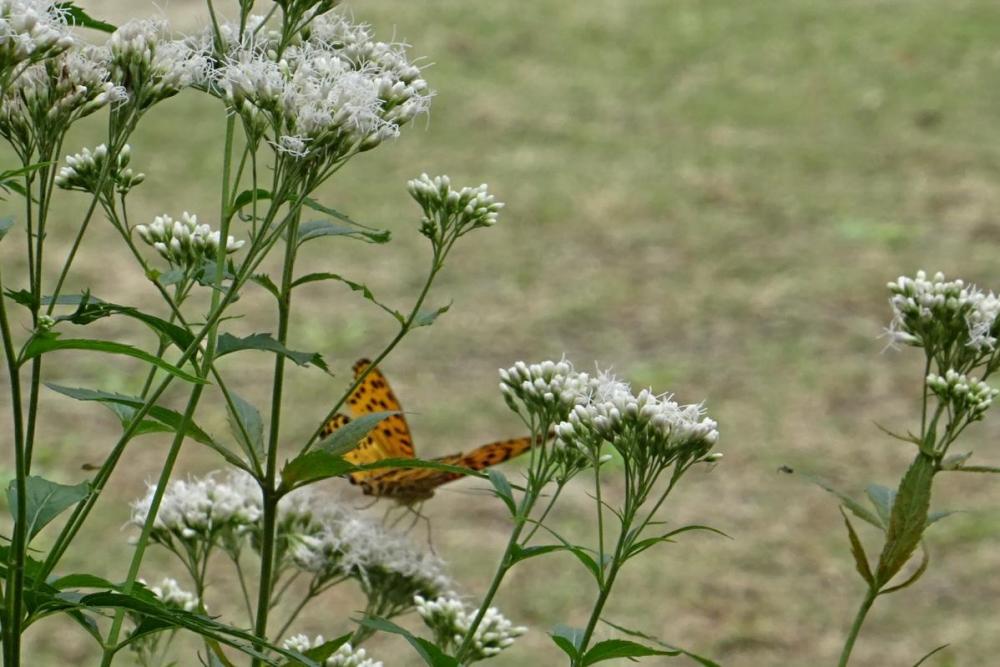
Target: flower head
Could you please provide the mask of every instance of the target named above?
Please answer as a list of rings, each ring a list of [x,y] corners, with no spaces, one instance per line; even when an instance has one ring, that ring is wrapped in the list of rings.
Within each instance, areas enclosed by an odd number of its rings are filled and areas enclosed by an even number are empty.
[[[195,215],[184,212],[180,220],[176,221],[168,215],[157,216],[150,225],[136,225],[135,230],[142,240],[151,246],[174,267],[191,268],[199,266],[206,261],[215,260],[221,241],[220,231],[214,231],[207,225],[199,224]],[[241,240],[237,241],[233,236],[228,236],[225,245],[226,253],[234,253],[246,243]]]
[[[493,195],[489,194],[486,183],[475,187],[464,187],[459,190],[453,188],[448,176],[443,175],[432,178],[425,173],[419,177],[409,181],[407,185],[409,193],[422,208],[424,214],[420,232],[436,243],[451,237],[460,236],[476,228],[493,226],[497,222],[498,212],[505,204],[496,201]]]
[[[942,376],[933,373],[928,375],[926,379],[927,387],[943,401],[949,404],[954,420],[964,417],[971,421],[980,420],[1000,392],[985,382],[950,369]]]
[[[168,22],[161,19],[136,19],[121,25],[111,36],[108,43],[112,79],[129,91],[134,102],[140,110],[145,109],[159,101],[172,96],[184,88],[205,84],[207,78],[209,61],[205,53],[193,47],[189,41],[171,39]]]
[[[64,10],[53,0],[0,0],[0,73],[4,78],[19,65],[34,63],[57,55],[65,51],[73,45],[74,40],[69,30]]]
[[[448,650],[453,650],[462,644],[471,627],[476,614],[467,610],[465,604],[452,595],[428,599],[418,596],[414,598],[416,609],[427,627],[433,631],[437,644]],[[512,644],[516,638],[526,633],[528,628],[521,626],[515,626],[494,607],[489,607],[475,631],[469,652],[464,658],[466,664],[493,657]]]
[[[164,577],[158,585],[150,587],[150,590],[156,598],[168,606],[175,607],[184,611],[194,612],[199,609],[201,602],[195,593],[183,590],[174,578]]]
[[[383,667],[383,663],[367,657],[365,649],[360,648],[354,649],[350,643],[344,643],[323,663],[327,667]],[[320,635],[311,640],[304,634],[296,634],[286,639],[282,644],[283,648],[303,653],[324,644],[324,637]]]
[[[113,186],[118,193],[125,194],[145,180],[145,174],[135,172],[128,166],[131,156],[130,145],[124,145],[116,157],[112,168],[105,167],[108,160],[108,150],[106,144],[101,144],[92,151],[85,147],[80,153],[67,156],[65,160],[66,165],[60,169],[55,178],[56,185],[65,189],[95,193],[100,185],[102,172],[107,168],[105,182],[108,187]]]
[[[576,371],[571,363],[565,358],[557,362],[549,360],[529,365],[520,360],[510,368],[499,370],[501,380],[500,389],[509,407],[520,415],[522,408],[546,422],[558,422],[566,419],[574,406],[588,401],[591,394],[596,388],[596,380],[586,373]]]

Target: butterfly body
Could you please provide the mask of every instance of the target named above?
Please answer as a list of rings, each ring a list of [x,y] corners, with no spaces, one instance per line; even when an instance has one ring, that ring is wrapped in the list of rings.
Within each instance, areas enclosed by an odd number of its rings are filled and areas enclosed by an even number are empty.
[[[350,395],[347,402],[352,413],[357,416],[383,411],[392,411],[400,413],[385,418],[361,440],[355,448],[344,455],[345,459],[354,464],[370,464],[387,459],[416,458],[411,435],[399,402],[382,373],[374,367],[369,370],[370,361],[362,359],[353,366],[355,378],[368,371],[363,381]],[[409,505],[432,497],[437,486],[465,476],[461,473],[430,468],[399,468],[387,467],[349,473],[351,483],[360,485],[366,495],[391,498],[402,504]],[[501,463],[530,449],[532,439],[524,437],[494,442],[480,446],[470,451],[431,459],[435,462],[477,471]],[[324,438],[351,420],[346,415],[336,414],[324,426],[322,433]]]

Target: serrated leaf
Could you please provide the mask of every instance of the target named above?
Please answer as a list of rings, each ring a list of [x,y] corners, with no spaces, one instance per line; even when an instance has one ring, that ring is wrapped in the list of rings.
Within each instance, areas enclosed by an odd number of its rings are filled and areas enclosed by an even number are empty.
[[[38,532],[65,510],[87,497],[90,492],[90,486],[86,482],[75,485],[65,485],[50,481],[38,476],[30,476],[25,480],[26,488],[25,508],[26,532],[29,541],[36,536]],[[7,492],[8,505],[12,516],[16,519],[18,512],[18,499],[16,491],[16,480],[11,480]]]
[[[895,498],[895,490],[876,484],[871,484],[866,489],[866,495],[874,506],[883,526],[889,525],[891,511]]]
[[[849,536],[852,556],[854,557],[856,568],[859,573],[868,585],[872,587],[876,584],[868,562],[868,558],[861,541],[853,527],[846,512],[840,507],[841,513],[844,519]]]
[[[885,527],[881,524],[879,517],[864,506],[847,495],[841,492],[822,480],[808,473],[798,473],[818,486],[837,497],[842,503],[846,507],[858,518],[884,531]]]
[[[607,625],[625,634],[643,639],[662,647],[667,650],[672,651],[677,651],[697,662],[705,667],[721,667],[716,662],[687,650],[661,640],[648,634],[621,626],[602,618],[600,620]]]
[[[517,509],[515,500],[513,496],[513,490],[505,475],[500,471],[493,468],[488,468],[487,471],[488,478],[494,490],[495,495],[503,501],[508,508],[512,516],[517,516]]]
[[[659,649],[654,649],[628,640],[614,639],[608,639],[600,642],[591,647],[583,657],[582,664],[585,666],[608,660],[619,658],[634,658],[660,655],[669,656],[675,656],[680,655],[680,651],[670,651]]]
[[[329,453],[340,456],[354,449],[358,444],[364,438],[386,418],[400,414],[398,411],[380,411],[359,416],[343,425],[318,443],[317,447]]]
[[[81,388],[72,388],[45,382],[45,386],[52,390],[75,399],[83,401],[94,401],[104,403],[118,403],[135,408],[139,408],[145,405],[145,400],[137,397]],[[188,420],[184,432],[185,436],[202,444],[210,447],[221,455],[230,463],[244,470],[248,470],[247,465],[237,456],[215,440],[191,420]],[[168,426],[172,432],[177,432],[184,420],[182,415],[178,412],[161,406],[152,405],[147,412],[148,416]]]
[[[300,366],[313,365],[325,371],[329,370],[327,364],[319,353],[305,352],[298,352],[290,350],[272,337],[269,333],[257,333],[241,338],[224,332],[218,339],[216,350],[216,358],[239,351],[248,350],[254,350],[271,352],[282,355]]]
[[[355,466],[341,457],[319,449],[300,455],[285,463],[281,471],[282,487],[286,492],[305,485],[322,480],[343,475],[355,470]]]
[[[374,630],[385,632],[402,636],[415,650],[429,667],[461,667],[458,660],[445,654],[434,644],[425,639],[418,637],[401,627],[387,620],[376,617],[366,617],[358,620],[359,624]]]
[[[920,565],[917,568],[907,579],[900,584],[882,590],[879,594],[889,594],[907,588],[921,578],[926,571],[929,565],[929,554],[925,545],[921,542],[922,557]]]
[[[72,588],[87,588],[110,589],[118,588],[117,586],[104,578],[94,575],[86,573],[74,573],[57,578],[48,583],[55,589],[62,590]]]
[[[13,217],[4,217],[0,219],[0,241],[11,230],[14,224],[14,221]]]
[[[450,303],[446,305],[433,310],[422,310],[417,313],[413,320],[413,328],[428,326],[434,323],[439,316],[449,310],[452,304]]]
[[[323,272],[318,272],[305,275],[292,282],[292,288],[312,282],[331,280],[342,282],[346,285],[353,291],[361,293],[363,297],[379,307],[394,317],[398,322],[403,323],[405,319],[402,314],[377,300],[372,292],[366,285],[349,280],[338,274]]]
[[[893,504],[884,547],[880,557],[875,577],[878,587],[884,586],[898,573],[910,558],[920,541],[927,524],[930,503],[931,489],[935,468],[934,459],[920,453],[916,458],[902,479]]]
[[[129,405],[113,402],[102,402],[102,404],[113,412],[118,418],[124,430],[133,420],[137,409]],[[174,432],[173,428],[155,420],[147,419],[143,419],[134,430],[135,436],[146,434],[155,433]]]
[[[133,318],[147,325],[156,333],[173,343],[177,347],[183,351],[194,342],[194,335],[182,327],[161,318],[144,313],[133,307],[123,306],[102,301],[93,297],[88,292],[80,295],[68,295],[68,300],[63,303],[70,304],[75,297],[79,299],[76,312],[58,317],[56,321],[67,321],[79,325],[87,325],[99,319],[118,314]],[[45,298],[42,303],[47,303]]]
[[[91,339],[62,339],[51,334],[34,336],[24,348],[20,360],[21,364],[30,359],[51,352],[63,350],[83,350],[122,355],[135,358],[155,366],[176,377],[194,384],[207,384],[206,380],[196,377],[165,361],[133,346],[107,341]]]
[[[88,15],[84,10],[73,3],[68,1],[55,3],[58,9],[69,21],[73,25],[94,29],[106,33],[113,33],[118,28],[111,24],[94,18]]]
[[[229,391],[229,396],[233,403],[232,408],[228,409],[230,428],[233,435],[248,454],[256,454],[258,459],[262,458],[264,449],[263,420],[258,409],[233,391]]]

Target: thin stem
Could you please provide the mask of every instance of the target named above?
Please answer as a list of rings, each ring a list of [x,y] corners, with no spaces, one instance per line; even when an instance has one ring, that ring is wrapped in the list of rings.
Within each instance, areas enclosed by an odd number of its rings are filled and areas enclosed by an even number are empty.
[[[542,526],[549,513],[554,507],[556,502],[565,486],[565,484],[558,484],[556,489],[539,518],[533,522],[534,524],[521,543],[522,546],[526,546],[530,541],[534,535]]]
[[[238,555],[232,557],[238,577],[239,582],[244,601],[248,619],[249,622],[253,623],[253,609],[248,589],[242,567]]]
[[[838,663],[838,667],[846,667],[848,663],[856,640],[867,615],[875,600],[878,594],[877,590],[869,589],[858,610],[847,638]]]
[[[11,406],[13,415],[16,480],[15,485],[16,513],[7,574],[5,609],[2,626],[2,635],[5,667],[16,667],[20,662],[20,649],[25,562],[27,542],[26,521],[26,480],[27,476],[24,446],[24,434],[20,378],[14,351],[5,300],[0,295],[0,332],[8,369],[11,392]],[[2,294],[2,277],[0,277],[0,294]]]

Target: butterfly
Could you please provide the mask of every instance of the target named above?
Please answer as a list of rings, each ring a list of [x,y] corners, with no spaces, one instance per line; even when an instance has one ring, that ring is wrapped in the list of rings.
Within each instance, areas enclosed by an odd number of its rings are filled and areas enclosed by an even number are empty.
[[[362,382],[349,396],[347,402],[354,417],[382,411],[394,411],[400,413],[386,417],[352,450],[343,455],[346,460],[355,464],[369,464],[391,458],[416,458],[409,428],[399,402],[382,373],[376,367],[372,367]],[[460,473],[426,468],[383,468],[350,473],[350,483],[360,485],[366,495],[393,498],[405,506],[430,498],[438,486],[464,476]],[[501,463],[530,449],[533,441],[529,436],[485,444],[468,452],[436,458],[432,461],[477,471]],[[323,427],[321,434],[325,438],[351,420],[345,415],[337,413]],[[355,379],[369,369],[371,362],[365,358],[354,363],[353,370]]]

